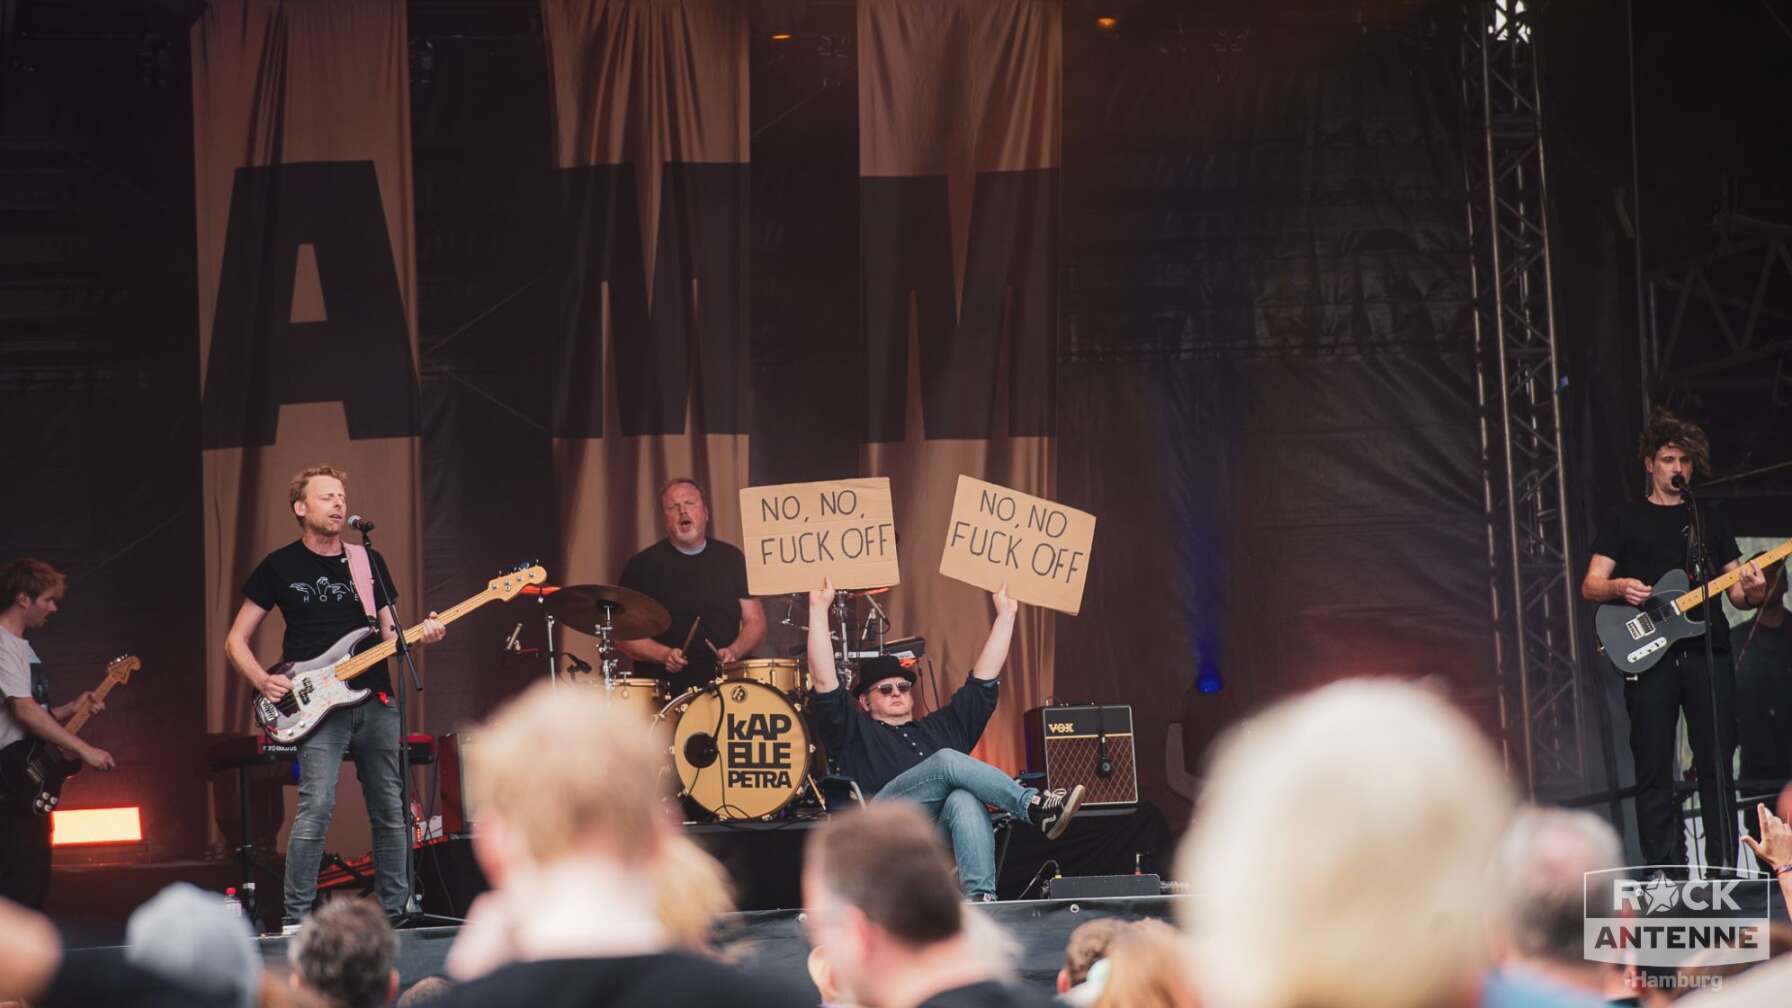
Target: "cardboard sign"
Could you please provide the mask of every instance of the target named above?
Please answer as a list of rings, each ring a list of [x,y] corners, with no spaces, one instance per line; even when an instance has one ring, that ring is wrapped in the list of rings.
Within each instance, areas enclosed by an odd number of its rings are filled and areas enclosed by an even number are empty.
[[[826,577],[840,590],[898,585],[900,579],[889,478],[877,477],[743,488],[740,492],[742,535],[749,589],[754,596],[805,592],[820,587]]]
[[[960,474],[939,569],[941,574],[993,592],[1006,584],[1011,598],[1075,615],[1079,612],[1087,575],[1096,520],[1092,514]]]

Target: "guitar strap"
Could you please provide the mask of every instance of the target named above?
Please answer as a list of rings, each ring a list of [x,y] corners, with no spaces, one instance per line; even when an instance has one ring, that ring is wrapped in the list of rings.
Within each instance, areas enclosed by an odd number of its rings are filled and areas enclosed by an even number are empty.
[[[377,612],[374,602],[373,580],[369,552],[365,546],[344,542],[350,571],[357,593],[369,622],[377,627]]]

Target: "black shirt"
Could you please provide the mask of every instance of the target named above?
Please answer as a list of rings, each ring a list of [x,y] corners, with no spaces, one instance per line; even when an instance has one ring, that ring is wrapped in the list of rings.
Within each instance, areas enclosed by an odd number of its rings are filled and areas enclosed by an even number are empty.
[[[281,661],[303,661],[321,655],[347,632],[370,625],[355,588],[345,553],[328,557],[311,551],[300,539],[269,554],[252,572],[243,587],[244,597],[266,610],[279,608],[286,622]],[[363,672],[351,685],[388,694],[392,691],[385,661]],[[371,551],[371,560],[376,567],[374,581],[376,612],[395,601],[397,592],[389,600],[379,586],[393,583],[382,556]],[[378,635],[371,635],[363,646],[380,641]]]
[[[643,956],[554,959],[506,965],[479,979],[455,986],[438,1004],[450,1008],[514,1005],[532,1008],[636,1008],[678,1008],[682,1006],[739,1006],[743,1008],[778,1008],[810,1004],[799,992],[707,959],[685,953],[663,953]]]
[[[938,993],[921,1002],[918,1008],[1042,1008],[1055,1004],[1054,1000],[1042,992],[1027,987],[1004,985],[990,980]]]
[[[695,618],[701,617],[701,623],[685,652],[689,665],[677,675],[670,675],[660,663],[636,661],[638,675],[665,678],[679,691],[707,682],[716,676],[717,662],[704,639],[721,649],[736,640],[741,626],[741,600],[749,597],[744,557],[738,548],[711,538],[697,555],[685,555],[665,538],[635,555],[625,566],[619,583],[643,593],[664,605],[672,620],[667,630],[653,639],[674,649],[682,646]]]
[[[854,778],[867,798],[874,795],[893,779],[942,748],[968,753],[976,744],[997,705],[999,680],[981,680],[971,675],[943,708],[904,725],[891,725],[872,718],[842,686],[825,693],[815,692],[808,712],[812,723],[841,770]]]
[[[1659,505],[1644,499],[1623,504],[1601,527],[1591,546],[1592,552],[1616,560],[1613,578],[1636,578],[1651,586],[1670,570],[1679,569],[1691,573],[1689,550],[1692,516],[1686,504]],[[1700,511],[1711,548],[1711,569],[1714,577],[1728,564],[1742,556],[1724,512],[1702,506]],[[1714,652],[1729,652],[1730,646],[1727,620],[1720,605],[1714,607],[1708,630]],[[1703,649],[1705,645],[1697,636],[1675,642],[1673,650]],[[1688,611],[1687,616],[1695,620],[1705,619],[1703,604]]]

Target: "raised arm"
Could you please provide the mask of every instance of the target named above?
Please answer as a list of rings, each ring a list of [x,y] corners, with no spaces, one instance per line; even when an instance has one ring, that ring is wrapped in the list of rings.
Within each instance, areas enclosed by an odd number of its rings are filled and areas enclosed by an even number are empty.
[[[829,608],[833,603],[835,592],[830,579],[824,579],[823,588],[809,592],[808,634],[806,651],[813,691],[817,693],[830,693],[840,685],[833,655],[833,643],[829,631]]]
[[[1005,585],[992,596],[996,614],[990,632],[973,668],[973,677],[988,681],[998,678],[1007,660],[1019,603],[1009,596]]]

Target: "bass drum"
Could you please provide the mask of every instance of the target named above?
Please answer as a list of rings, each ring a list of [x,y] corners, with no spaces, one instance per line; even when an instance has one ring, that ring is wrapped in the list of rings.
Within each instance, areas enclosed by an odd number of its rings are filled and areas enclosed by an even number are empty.
[[[812,750],[799,705],[773,687],[751,680],[732,680],[690,690],[667,704],[655,718],[656,725],[670,724],[672,733],[671,753],[681,789],[678,796],[687,797],[720,820],[767,819],[783,810],[801,791],[806,781]]]

